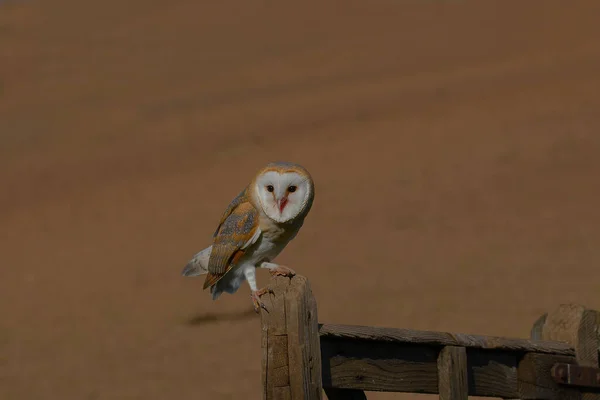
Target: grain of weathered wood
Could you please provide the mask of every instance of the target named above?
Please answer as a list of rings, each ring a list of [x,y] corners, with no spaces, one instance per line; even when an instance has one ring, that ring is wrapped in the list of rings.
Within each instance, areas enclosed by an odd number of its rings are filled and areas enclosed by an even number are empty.
[[[453,333],[378,327],[351,325],[327,324],[321,324],[319,331],[321,337],[338,338],[384,342],[397,342],[409,344],[441,346],[459,346],[463,347],[496,350],[504,350],[526,352],[533,352],[566,355],[576,354],[571,344],[549,341],[535,341],[524,339],[498,337]]]
[[[367,400],[366,394],[361,390],[360,390],[329,388],[324,389],[324,390],[328,400]]]
[[[575,357],[580,365],[598,367],[598,338],[597,334],[598,318],[598,312],[591,310],[579,305],[566,304],[560,306],[553,312],[549,314],[545,322],[541,337],[545,340],[561,341],[570,344],[575,349]]]
[[[261,327],[262,367],[263,399],[266,400],[287,399],[291,395],[289,383],[289,364],[287,336],[285,314],[285,294],[287,287],[283,285],[279,285],[275,281],[269,282],[274,293],[265,295],[261,298],[269,312],[261,311]]]
[[[528,353],[520,360],[518,368],[519,396],[522,400],[537,399],[558,400],[562,399],[569,400],[578,400],[581,396],[579,391],[575,390],[559,385],[551,378],[550,371],[553,365],[560,362],[575,363],[576,361],[574,357],[543,354]]]
[[[380,343],[376,345],[369,342],[325,338],[321,337],[321,348],[323,368],[323,388],[332,388],[354,389],[370,391],[409,392],[422,393],[437,393],[437,350],[426,346],[404,345],[393,343]]]
[[[321,337],[321,347],[323,366],[323,388],[341,388],[371,391],[404,392],[438,394],[438,359],[439,349],[435,347],[391,342],[381,342]],[[511,398],[518,398],[517,375],[517,355],[513,353],[478,349],[467,349],[467,378],[469,395],[476,396]]]
[[[323,394],[321,381],[322,377],[321,366],[320,338],[318,331],[318,317],[316,301],[312,293],[308,280],[303,277],[297,276],[292,279],[285,296],[286,318],[288,337],[288,344],[290,384],[293,399],[321,400]]]
[[[553,365],[560,362],[575,363],[576,361],[575,357],[544,354],[527,353],[519,362],[518,370],[519,390],[520,398],[524,400],[535,399],[558,399],[573,400],[580,399],[581,395],[578,391],[569,389],[559,385],[551,378],[550,371]],[[544,327],[548,318],[548,313],[545,313],[535,321],[530,332],[530,336],[532,340],[543,340]]]
[[[598,368],[599,363],[598,354],[598,325],[600,321],[599,312],[587,309],[581,305],[567,304],[563,304],[549,314],[545,322],[542,332],[542,339],[547,340],[564,341],[574,347],[575,353],[575,359],[579,365]],[[581,396],[583,400],[600,400],[600,393],[585,393]]]
[[[280,387],[274,387],[273,390],[273,399],[276,400],[290,400],[292,399],[291,395],[291,391],[289,385],[288,386]]]
[[[498,351],[472,348],[467,350],[469,395],[474,396],[498,397],[506,399],[514,398],[518,397],[517,365],[518,361],[518,354],[513,351]]]
[[[268,286],[274,293],[265,295],[262,299],[268,311],[261,310],[263,358],[262,364],[263,368],[263,399],[268,400],[282,399],[297,400],[321,400],[323,394],[321,380],[320,341],[318,331],[318,319],[316,303],[308,282],[306,278],[298,276],[291,279],[282,277],[272,278]]]
[[[271,335],[268,339],[268,352],[270,380],[273,387],[284,387],[289,386],[290,382],[288,350],[288,337],[285,335]]]
[[[464,400],[468,399],[467,361],[467,355],[466,348],[454,346],[445,346],[440,352],[437,360],[438,376],[438,388],[440,400]]]

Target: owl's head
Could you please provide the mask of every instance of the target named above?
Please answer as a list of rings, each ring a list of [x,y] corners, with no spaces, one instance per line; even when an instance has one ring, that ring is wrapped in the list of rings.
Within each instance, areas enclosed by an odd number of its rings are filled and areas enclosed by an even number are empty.
[[[312,205],[314,194],[314,183],[308,171],[303,167],[296,164],[284,162],[277,162],[269,164],[259,172],[253,182],[253,189],[256,205],[271,219],[278,223],[282,223],[289,222],[300,216],[306,216]]]

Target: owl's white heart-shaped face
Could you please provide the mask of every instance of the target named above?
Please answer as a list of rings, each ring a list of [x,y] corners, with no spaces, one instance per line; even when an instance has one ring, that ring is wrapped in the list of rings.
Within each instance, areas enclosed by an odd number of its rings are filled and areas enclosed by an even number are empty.
[[[255,182],[255,189],[262,209],[267,216],[278,223],[284,223],[292,220],[301,214],[307,212],[306,208],[310,207],[310,203],[313,195],[313,188],[310,176],[298,172],[288,171],[267,170],[259,174]]]

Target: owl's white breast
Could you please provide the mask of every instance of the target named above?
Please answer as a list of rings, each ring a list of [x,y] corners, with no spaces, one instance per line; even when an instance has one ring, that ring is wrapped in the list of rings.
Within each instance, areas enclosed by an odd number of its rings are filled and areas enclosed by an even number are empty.
[[[260,224],[261,234],[258,240],[251,246],[247,249],[247,253],[243,258],[243,263],[253,263],[258,264],[264,261],[271,261],[275,259],[287,245],[297,234],[302,224],[300,220],[295,223],[282,225],[276,223],[265,216],[260,216]]]
[[[264,261],[271,261],[281,253],[281,251],[285,248],[289,241],[276,240],[271,236],[263,234],[247,254],[247,257],[244,257],[244,262],[248,262],[258,264]]]

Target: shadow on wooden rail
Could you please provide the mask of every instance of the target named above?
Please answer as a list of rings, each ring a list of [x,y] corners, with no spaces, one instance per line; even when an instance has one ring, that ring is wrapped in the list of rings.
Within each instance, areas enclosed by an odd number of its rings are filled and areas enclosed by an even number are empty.
[[[306,277],[298,276],[291,279],[282,277],[272,278],[269,287],[275,292],[262,298],[269,312],[261,311],[262,382],[264,400],[323,399],[323,391],[329,400],[348,399],[366,399],[365,391],[405,392],[439,394],[439,398],[447,400],[466,399],[469,395],[516,399],[573,399],[600,400],[600,372],[598,362],[600,313],[577,305],[561,305],[554,311],[541,316],[531,329],[531,340],[376,327],[319,324],[316,301]]]

